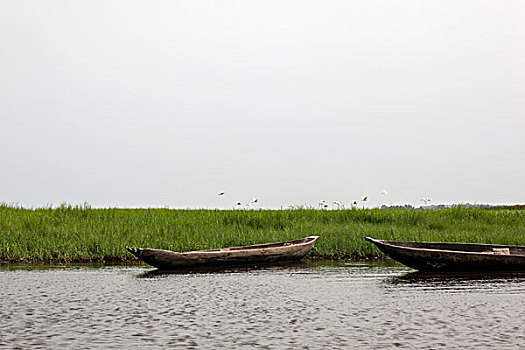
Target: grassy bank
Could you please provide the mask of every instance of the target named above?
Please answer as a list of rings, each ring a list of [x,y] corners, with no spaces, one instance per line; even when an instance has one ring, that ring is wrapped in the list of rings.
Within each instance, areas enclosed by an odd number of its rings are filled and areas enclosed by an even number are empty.
[[[360,258],[381,256],[381,252],[362,238],[368,235],[376,238],[398,240],[474,242],[519,245],[525,245],[525,211],[504,209],[492,210],[458,208],[429,211],[364,209],[338,210],[192,210],[146,209],[92,209],[88,207],[62,206],[58,208],[25,209],[0,204],[0,261],[65,262],[104,261],[113,262],[134,260],[126,250],[126,246],[159,248],[182,251],[261,243],[293,239],[311,235],[320,235],[319,240],[309,257],[330,258]]]

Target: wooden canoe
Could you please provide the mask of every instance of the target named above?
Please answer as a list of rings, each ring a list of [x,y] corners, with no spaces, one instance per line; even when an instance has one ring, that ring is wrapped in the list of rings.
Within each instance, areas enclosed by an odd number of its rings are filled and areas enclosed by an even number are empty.
[[[319,236],[310,236],[305,238],[290,241],[273,243],[205,250],[184,252],[176,252],[167,250],[144,248],[138,248],[126,247],[128,251],[146,263],[160,269],[170,269],[194,267],[209,267],[214,266],[237,265],[269,263],[298,260],[305,256],[313,247]]]
[[[369,237],[365,237],[366,240],[374,244],[384,253],[391,258],[405,265],[421,271],[525,271],[525,246],[520,246],[499,245],[483,244],[455,243],[415,242],[405,242],[378,240]]]

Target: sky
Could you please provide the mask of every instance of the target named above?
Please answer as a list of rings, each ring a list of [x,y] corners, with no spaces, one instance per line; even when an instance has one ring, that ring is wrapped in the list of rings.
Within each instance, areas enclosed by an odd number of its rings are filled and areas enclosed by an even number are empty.
[[[349,203],[367,194],[366,206],[385,204],[421,204],[420,198],[431,198],[433,204],[470,203],[512,204],[525,202],[525,1],[316,0],[168,1],[104,0],[76,1],[0,0],[0,202],[38,208],[63,203],[110,207],[226,208],[258,198],[258,208],[278,208],[290,205],[316,205],[321,200]]]

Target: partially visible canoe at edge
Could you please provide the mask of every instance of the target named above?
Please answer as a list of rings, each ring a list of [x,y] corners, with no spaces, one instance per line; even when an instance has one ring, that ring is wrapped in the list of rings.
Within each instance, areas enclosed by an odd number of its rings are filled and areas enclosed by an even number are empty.
[[[369,237],[365,237],[366,240],[374,244],[384,253],[391,258],[405,265],[421,271],[525,271],[525,247],[518,246],[482,244],[458,243],[416,242],[406,242],[379,240]]]

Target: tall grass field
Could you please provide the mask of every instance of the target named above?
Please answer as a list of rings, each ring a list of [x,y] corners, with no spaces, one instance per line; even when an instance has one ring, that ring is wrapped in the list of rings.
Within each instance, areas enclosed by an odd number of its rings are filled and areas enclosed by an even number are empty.
[[[364,240],[365,236],[391,240],[487,243],[517,245],[525,245],[525,210],[456,208],[437,210],[373,209],[320,210],[310,209],[284,210],[183,210],[161,209],[93,209],[88,206],[73,206],[65,205],[55,208],[28,209],[4,204],[0,206],[0,262],[130,262],[136,259],[124,249],[128,246],[156,248],[184,251],[273,242],[295,239],[312,235],[321,236],[308,257],[337,259],[348,258],[374,258],[384,256],[374,246]]]

